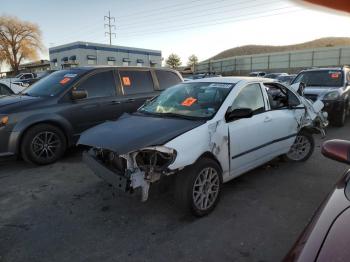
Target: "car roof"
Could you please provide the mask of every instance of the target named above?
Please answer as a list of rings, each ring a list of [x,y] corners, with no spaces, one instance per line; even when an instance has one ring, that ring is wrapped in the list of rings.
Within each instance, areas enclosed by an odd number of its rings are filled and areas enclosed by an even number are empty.
[[[275,80],[271,79],[256,77],[212,77],[208,78],[205,78],[188,81],[185,83],[200,82],[219,83],[225,83],[236,84],[241,81],[250,82],[276,82]]]
[[[340,67],[329,67],[325,68],[311,68],[302,70],[301,72],[314,71],[323,71],[338,70],[342,70],[342,68]]]
[[[170,68],[160,67],[147,67],[129,66],[108,66],[102,65],[100,66],[87,66],[75,67],[65,70],[76,70],[91,71],[101,69],[108,69],[112,68],[117,69],[121,69],[138,70],[153,69],[167,71],[178,72],[175,70]]]

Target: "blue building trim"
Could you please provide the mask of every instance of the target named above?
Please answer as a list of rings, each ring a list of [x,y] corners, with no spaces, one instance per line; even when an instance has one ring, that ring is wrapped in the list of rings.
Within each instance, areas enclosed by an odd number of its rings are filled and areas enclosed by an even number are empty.
[[[49,54],[53,54],[61,52],[68,51],[76,49],[96,50],[103,51],[122,52],[130,53],[135,54],[150,55],[157,56],[161,56],[161,53],[159,52],[145,51],[129,49],[122,48],[108,47],[96,46],[81,44],[76,44],[76,45],[59,48],[53,50],[49,50]]]

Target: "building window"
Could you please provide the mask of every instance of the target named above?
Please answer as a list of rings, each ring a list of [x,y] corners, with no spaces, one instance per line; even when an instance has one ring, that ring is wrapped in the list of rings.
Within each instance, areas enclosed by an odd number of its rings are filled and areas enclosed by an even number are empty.
[[[143,65],[143,60],[141,59],[137,59],[137,65],[138,67],[142,67]]]
[[[115,65],[115,61],[116,61],[115,57],[107,57],[107,64],[111,66]]]
[[[126,58],[123,58],[123,66],[129,66],[130,64],[130,59]]]
[[[96,65],[97,63],[97,57],[93,55],[88,55],[87,58],[87,64],[90,65]]]

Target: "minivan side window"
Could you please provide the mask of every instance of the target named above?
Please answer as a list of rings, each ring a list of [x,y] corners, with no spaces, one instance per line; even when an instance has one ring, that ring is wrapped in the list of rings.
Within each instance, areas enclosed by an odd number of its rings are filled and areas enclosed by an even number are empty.
[[[124,95],[131,95],[136,94],[153,92],[154,90],[154,86],[152,76],[150,71],[124,70],[120,70],[119,73],[122,86]]]
[[[234,109],[243,108],[248,108],[252,110],[254,114],[256,114],[261,113],[265,111],[265,106],[261,88],[259,84],[255,83],[256,84],[250,84],[243,88],[240,92],[236,97],[231,108],[234,110]]]
[[[11,95],[12,93],[8,87],[2,84],[0,84],[0,95]]]
[[[87,99],[88,98],[103,97],[115,96],[116,94],[116,87],[114,79],[113,72],[111,71],[106,71],[104,72],[100,72],[95,74],[91,76],[83,82],[77,87],[77,90],[83,90],[87,91],[88,95]]]
[[[159,84],[160,90],[163,90],[169,87],[177,84],[181,82],[181,80],[178,75],[173,72],[162,70],[156,70],[156,74]]]

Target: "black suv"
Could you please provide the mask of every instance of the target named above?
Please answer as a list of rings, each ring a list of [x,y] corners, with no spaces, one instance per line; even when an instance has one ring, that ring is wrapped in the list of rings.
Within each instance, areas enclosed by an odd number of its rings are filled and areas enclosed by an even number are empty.
[[[0,98],[0,156],[20,155],[26,161],[37,164],[46,164],[53,163],[63,155],[67,147],[74,145],[82,131],[107,120],[115,120],[124,113],[132,113],[147,100],[155,96],[162,90],[183,81],[179,72],[168,69],[137,67],[104,67],[96,68],[88,67],[86,68],[77,68],[55,72],[34,84],[19,95],[13,95]]]
[[[304,95],[307,98],[313,101],[320,100],[325,104],[324,111],[328,112],[329,117],[328,118],[333,125],[338,126],[343,126],[350,109],[350,67],[346,66],[339,68],[316,68],[304,70],[297,75],[291,84],[303,82],[305,84]]]

